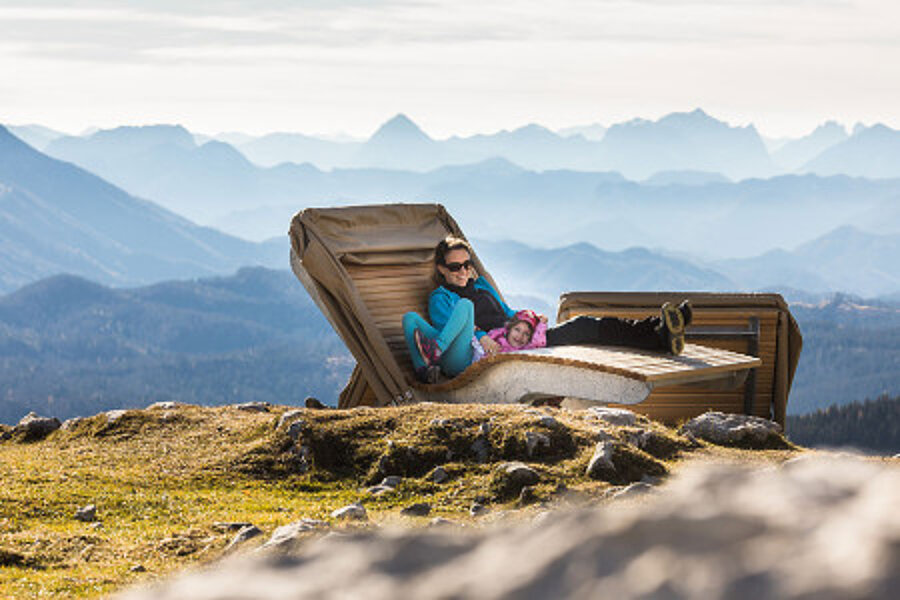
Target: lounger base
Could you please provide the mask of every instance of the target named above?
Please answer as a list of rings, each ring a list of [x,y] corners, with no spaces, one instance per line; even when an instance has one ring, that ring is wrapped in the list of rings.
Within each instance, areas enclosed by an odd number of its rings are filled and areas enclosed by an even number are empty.
[[[529,402],[546,396],[578,398],[591,404],[617,403],[622,404],[634,404],[642,402],[650,393],[653,384],[644,381],[580,366],[526,361],[509,361],[495,364],[462,387],[447,389],[444,385],[430,390],[425,387],[416,390],[417,400],[422,401],[457,403],[506,403]]]

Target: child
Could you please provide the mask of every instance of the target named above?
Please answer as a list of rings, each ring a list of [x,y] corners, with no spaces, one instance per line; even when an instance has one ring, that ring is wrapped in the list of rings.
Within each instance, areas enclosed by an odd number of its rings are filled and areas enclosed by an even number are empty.
[[[546,346],[547,319],[531,310],[520,310],[507,322],[505,326],[490,330],[487,335],[499,344],[501,352],[507,352],[542,347]]]

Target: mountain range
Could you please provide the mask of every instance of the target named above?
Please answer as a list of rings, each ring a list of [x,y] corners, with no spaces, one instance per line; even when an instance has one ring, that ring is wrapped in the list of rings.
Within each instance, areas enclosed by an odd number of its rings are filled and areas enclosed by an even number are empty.
[[[159,400],[212,404],[252,401],[299,405],[307,394],[333,401],[353,367],[345,348],[291,272],[254,268],[245,268],[227,277],[169,281],[139,288],[113,289],[73,275],[59,275],[38,281],[0,298],[0,415],[0,423],[14,423],[31,410],[64,418],[117,408],[142,407]]]
[[[575,289],[689,289],[702,290],[798,288],[817,293],[843,290],[870,296],[900,292],[898,233],[875,234],[841,224],[878,215],[883,226],[900,214],[895,200],[900,194],[899,180],[876,181],[843,177],[792,176],[730,183],[640,185],[615,174],[564,171],[530,172],[500,158],[473,165],[443,167],[427,173],[341,169],[327,174],[307,165],[303,180],[325,187],[341,181],[345,190],[401,190],[400,199],[442,198],[468,235],[496,257],[497,268],[509,271],[510,293],[539,297],[552,306],[561,291]],[[54,273],[72,273],[117,286],[229,272],[246,264],[284,265],[289,253],[285,236],[260,244],[248,242],[194,224],[147,201],[136,198],[76,166],[43,155],[4,130],[0,132],[0,248],[0,290],[10,290]],[[124,130],[94,133],[94,144],[115,146],[127,138],[137,157],[160,142],[172,152],[208,152],[227,145],[216,141],[197,147],[187,131],[179,128],[158,128],[153,131]],[[712,245],[721,250],[740,246],[746,252],[756,247],[765,251],[741,259],[699,261],[683,251],[704,249]],[[568,201],[549,211],[545,199],[561,193]],[[766,251],[786,239],[805,239],[809,242]],[[300,202],[281,213],[283,231]],[[598,240],[603,246],[587,243],[559,244],[563,240]],[[238,155],[239,163],[251,170],[260,170]],[[667,252],[638,248],[643,247],[669,247]],[[98,161],[108,155],[108,148],[96,155]],[[639,243],[653,240],[671,242],[664,244]]]
[[[900,180],[852,178],[842,175],[795,175],[733,181],[715,170],[721,157],[735,164],[754,162],[762,171],[772,166],[754,129],[730,127],[699,111],[666,116],[657,122],[639,121],[612,127],[600,143],[576,136],[567,139],[537,126],[486,136],[433,141],[404,116],[395,117],[365,143],[326,142],[335,148],[343,145],[358,163],[378,164],[378,156],[391,149],[395,167],[408,155],[418,158],[417,168],[466,154],[471,158],[505,152],[516,156],[530,152],[551,162],[565,156],[558,144],[609,144],[621,148],[621,156],[673,154],[670,165],[679,169],[658,171],[643,182],[631,181],[617,171],[554,169],[530,170],[507,158],[486,158],[476,163],[447,165],[425,171],[361,167],[323,170],[309,163],[286,162],[272,167],[259,167],[230,145],[216,140],[198,144],[188,130],[177,126],[128,127],[98,132],[86,137],[60,137],[48,144],[48,152],[86,168],[135,195],[149,199],[192,220],[248,239],[263,240],[282,235],[292,214],[306,206],[383,202],[440,202],[446,205],[471,235],[483,238],[513,238],[541,245],[585,241],[613,251],[633,246],[660,247],[710,258],[750,257],[778,248],[793,248],[846,224],[881,233],[900,233]],[[795,145],[783,145],[779,152],[796,162],[832,141],[831,152],[849,144],[863,154],[867,141],[878,128],[859,128],[841,143],[842,127],[830,123]],[[540,227],[530,227],[531,215],[540,215]],[[699,170],[684,169],[687,156]],[[578,151],[587,160],[600,154]],[[720,141],[726,138],[743,141],[739,144]]]
[[[193,223],[150,202],[134,197],[79,167],[44,155],[23,142],[0,126],[0,290],[12,290],[24,284],[57,273],[79,274],[103,283],[130,285],[179,277],[187,277],[229,272],[247,264],[285,264],[287,253],[286,242],[263,244],[248,242]]]
[[[713,172],[736,180],[790,173],[841,174],[879,178],[900,177],[900,166],[896,160],[899,132],[881,124],[855,127],[851,136],[841,124],[829,120],[804,137],[776,141],[764,140],[752,125],[732,126],[700,110],[672,113],[655,120],[637,119],[605,126],[596,124],[565,128],[555,132],[534,123],[510,131],[434,140],[402,113],[386,121],[368,139],[330,138],[281,131],[257,137],[239,132],[210,135],[192,134],[197,146],[216,140],[229,144],[257,165],[270,168],[285,163],[310,163],[325,171],[335,168],[370,168],[424,171],[450,164],[468,164],[500,156],[528,170],[565,169],[595,171],[617,171],[633,180],[644,180],[662,171],[690,171]],[[106,132],[94,131],[73,137],[40,125],[9,126],[11,131],[35,148],[63,158],[72,158],[72,137],[89,138],[99,133],[108,140]],[[152,127],[144,130],[152,138]]]

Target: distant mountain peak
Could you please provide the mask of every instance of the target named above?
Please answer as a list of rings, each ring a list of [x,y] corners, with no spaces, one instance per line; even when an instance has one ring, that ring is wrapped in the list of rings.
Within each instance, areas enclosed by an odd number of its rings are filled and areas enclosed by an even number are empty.
[[[143,146],[169,144],[190,148],[195,147],[196,143],[193,136],[187,129],[180,125],[161,124],[134,126],[123,126],[105,130],[99,130],[89,137],[98,140],[121,141],[127,141],[140,144]]]
[[[395,139],[400,138],[407,140],[419,139],[425,141],[431,141],[431,138],[426,134],[410,119],[404,113],[399,113],[383,124],[375,133],[371,139],[382,138],[391,138]]]

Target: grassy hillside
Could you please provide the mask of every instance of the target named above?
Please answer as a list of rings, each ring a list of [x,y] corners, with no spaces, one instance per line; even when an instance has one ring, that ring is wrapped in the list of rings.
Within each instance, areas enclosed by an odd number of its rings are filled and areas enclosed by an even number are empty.
[[[25,442],[21,432],[0,427],[0,596],[6,598],[55,597],[97,597],[133,583],[156,579],[179,569],[220,559],[240,523],[253,523],[264,533],[239,547],[246,552],[261,545],[277,527],[305,518],[325,520],[317,532],[384,525],[425,526],[436,516],[471,525],[527,517],[547,507],[617,501],[613,494],[634,480],[656,481],[691,458],[712,456],[765,461],[782,460],[794,453],[789,449],[758,451],[719,448],[690,440],[665,427],[641,418],[631,427],[611,426],[588,412],[509,406],[424,404],[407,407],[345,411],[301,409],[279,427],[287,406],[254,413],[234,407],[205,408],[193,406],[160,407],[97,415],[59,429],[41,441]],[[598,440],[617,439],[612,459],[616,469],[593,479],[584,474]],[[499,467],[510,461],[525,461],[539,476],[528,493]],[[355,501],[363,502],[369,520],[349,524],[331,516],[332,511]],[[377,495],[366,490],[389,474],[403,477],[393,491]],[[419,501],[431,504],[428,517],[402,516],[399,510]],[[74,518],[77,509],[95,504],[97,521],[85,522]],[[447,480],[437,484],[430,475],[438,465],[447,472]],[[478,502],[488,510],[476,518],[469,511]],[[545,439],[529,448],[528,438]]]

